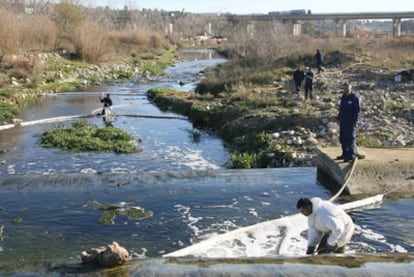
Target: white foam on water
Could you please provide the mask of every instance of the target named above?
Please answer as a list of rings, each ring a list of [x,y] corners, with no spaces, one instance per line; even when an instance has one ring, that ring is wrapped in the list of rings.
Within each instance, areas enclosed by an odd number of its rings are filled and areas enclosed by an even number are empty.
[[[184,150],[177,146],[168,146],[165,151],[166,159],[172,160],[175,163],[179,165],[183,165],[190,168],[194,170],[219,169],[220,167],[206,160],[203,156],[201,150],[188,149],[184,149]]]
[[[249,214],[251,214],[255,216],[255,217],[259,217],[257,212],[255,208],[249,208]]]
[[[366,226],[360,226],[356,225],[355,230],[355,234],[360,234],[365,238],[372,241],[377,242],[378,242],[387,246],[391,249],[391,252],[403,253],[407,253],[409,251],[403,247],[404,246],[394,244],[387,241],[386,237],[381,234],[374,231],[365,227]]]
[[[197,222],[198,222],[204,218],[200,217],[196,217],[192,216],[190,207],[179,204],[178,204],[174,206],[177,210],[177,211],[182,213],[182,217],[184,218],[187,223],[187,225],[192,231],[196,237],[198,237],[200,232],[200,229],[196,226]]]
[[[228,221],[214,223],[209,226],[205,228],[204,227],[201,234],[200,232],[197,238],[200,241],[207,239],[213,238],[214,237],[228,232],[236,229],[241,227],[231,222],[233,221],[226,220]]]
[[[253,201],[253,198],[250,196],[243,196],[243,199],[247,201]]]
[[[149,251],[145,248],[141,248],[142,252],[140,253],[135,252],[131,253],[130,252],[130,257],[137,259],[145,259],[146,257],[146,253]]]
[[[267,221],[234,230],[221,235],[213,236],[196,244],[190,246],[165,255],[163,257],[182,257],[186,256],[216,258],[258,257],[293,256],[304,255],[307,245],[307,241],[305,232],[308,228],[307,218],[298,212],[297,214],[291,215],[277,219]],[[341,205],[345,210],[349,210],[366,206],[381,201],[383,196],[381,195]],[[368,233],[376,240],[383,239],[380,234],[363,230]],[[401,250],[399,246],[392,249]]]
[[[115,167],[117,168],[112,168],[110,169],[111,173],[119,174],[122,173],[129,173],[130,171],[129,169],[120,167]]]
[[[304,216],[299,214],[292,216],[270,221],[263,222],[252,226],[244,227],[216,236],[212,236],[196,244],[170,254],[164,256],[190,256],[214,258],[218,258],[223,257],[227,258],[248,257],[269,257],[281,255],[294,255],[303,254],[306,249],[306,239],[300,237],[304,225],[306,229],[307,222]]]
[[[7,173],[11,175],[15,174],[16,173],[15,166],[14,164],[10,164],[12,165],[8,165],[7,168]]]
[[[91,168],[84,168],[83,170],[82,168],[80,172],[86,174],[98,173],[97,172],[95,169]]]

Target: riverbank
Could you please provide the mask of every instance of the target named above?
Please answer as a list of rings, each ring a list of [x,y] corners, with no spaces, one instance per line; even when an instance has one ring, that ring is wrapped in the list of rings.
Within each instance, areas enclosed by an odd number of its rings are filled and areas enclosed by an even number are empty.
[[[63,52],[47,53],[36,53],[17,55],[5,55],[0,58],[0,69],[5,69],[6,74],[0,79],[0,121],[2,125],[12,123],[21,108],[28,104],[38,101],[39,97],[44,94],[77,91],[82,91],[84,88],[98,85],[104,82],[118,82],[131,79],[152,80],[158,75],[162,74],[164,69],[174,63],[176,59],[176,48],[162,51],[156,54],[149,52],[147,58],[142,53],[140,57],[120,55],[113,57],[98,65],[94,64],[89,64],[72,58]],[[15,71],[24,71],[19,78],[15,77]]]
[[[413,158],[414,154],[414,148],[400,148],[396,147],[388,148],[359,148],[358,151],[363,154],[363,159],[358,159],[351,163],[346,163],[335,158],[341,151],[340,147],[316,148],[317,160],[317,175],[320,182],[325,185],[330,184],[332,191],[336,192],[346,183],[347,185],[345,191],[353,198],[362,197],[379,194],[385,194],[389,197],[414,197],[414,162]],[[327,182],[329,178],[333,182]]]
[[[331,65],[321,74],[316,74],[314,82],[314,99],[305,101],[303,92],[296,93],[293,86],[290,73],[286,68],[282,69],[271,85],[263,86],[245,84],[228,91],[216,95],[158,89],[149,91],[148,95],[154,103],[164,110],[170,110],[188,116],[195,126],[212,130],[224,139],[232,153],[232,168],[242,168],[288,167],[295,166],[315,166],[315,147],[339,147],[339,128],[336,123],[337,106],[341,93],[341,84],[345,81],[351,82],[362,101],[362,111],[357,140],[359,146],[370,147],[414,147],[414,96],[410,93],[414,88],[414,82],[394,82],[395,72],[392,70],[386,71],[380,68],[360,63],[346,65]],[[131,58],[99,66],[83,64],[69,60],[57,54],[40,54],[18,58],[43,65],[43,71],[36,87],[28,87],[30,80],[19,80],[11,79],[9,86],[11,91],[20,91],[2,102],[16,108],[12,113],[3,108],[3,123],[8,123],[4,117],[12,118],[12,114],[17,112],[17,107],[36,100],[38,95],[63,91],[72,91],[87,86],[92,86],[109,80],[116,81],[131,79],[138,81],[154,79],[160,68],[164,68],[175,60],[175,51],[166,51],[162,56],[145,61],[141,61]]]
[[[147,94],[160,109],[171,110],[186,115],[196,125],[214,130],[227,142],[232,152],[233,167],[243,168],[262,167],[314,166],[315,151],[316,147],[339,147],[339,127],[336,122],[338,104],[342,93],[341,84],[345,81],[352,83],[362,102],[362,110],[358,130],[357,142],[360,147],[414,147],[414,96],[411,92],[414,88],[414,82],[394,82],[395,71],[391,70],[387,71],[363,64],[354,64],[343,68],[335,67],[326,68],[325,72],[315,75],[314,99],[305,101],[303,91],[296,94],[291,79],[291,75],[287,73],[271,86],[261,87],[241,87],[230,93],[221,93],[217,97],[168,90],[152,90]]]

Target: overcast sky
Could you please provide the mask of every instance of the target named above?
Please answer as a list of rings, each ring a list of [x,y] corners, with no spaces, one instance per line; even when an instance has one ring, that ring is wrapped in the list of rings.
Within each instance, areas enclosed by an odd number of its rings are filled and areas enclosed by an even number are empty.
[[[84,0],[85,5],[98,6],[109,6],[112,8],[121,9],[126,5],[133,9],[138,9],[140,10],[144,8],[170,11],[183,10],[188,12],[201,13],[211,12],[218,13],[233,13],[238,14],[267,13],[271,11],[284,11],[296,9],[301,9],[310,10],[314,13],[319,13],[366,12],[385,12],[414,11],[414,0],[401,0],[397,1],[385,0],[341,0],[343,1],[333,0]]]

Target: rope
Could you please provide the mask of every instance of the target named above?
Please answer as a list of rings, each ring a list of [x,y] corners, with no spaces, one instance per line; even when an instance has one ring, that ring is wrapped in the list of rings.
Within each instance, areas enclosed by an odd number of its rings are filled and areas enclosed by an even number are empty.
[[[413,184],[414,183],[410,182],[405,184],[404,184],[400,186],[398,186],[398,187],[391,190],[385,192],[384,195],[386,195],[394,192],[406,186]]]
[[[113,109],[116,108],[131,106],[136,106],[140,104],[137,103],[126,103],[128,104],[117,105],[113,105],[112,107]],[[90,112],[92,113],[90,114],[95,115],[101,111],[102,111],[103,107],[101,107],[96,109],[95,109]]]
[[[117,114],[117,116],[134,117],[148,118],[161,119],[175,119],[188,120],[188,118],[180,116],[174,116],[154,115],[136,114]]]
[[[357,162],[358,158],[356,156],[355,158],[352,167],[351,171],[346,180],[338,192],[328,200],[331,202],[332,202],[338,198],[339,196],[344,190],[347,186],[356,167]]]
[[[338,192],[328,200],[331,202],[332,202],[337,199],[347,186],[356,167],[357,162],[358,158],[356,156],[351,170],[346,180]],[[409,185],[411,185],[414,183],[410,182],[405,184],[404,184],[397,187],[391,190],[385,192],[381,195],[385,196],[388,194],[392,193],[401,189]]]

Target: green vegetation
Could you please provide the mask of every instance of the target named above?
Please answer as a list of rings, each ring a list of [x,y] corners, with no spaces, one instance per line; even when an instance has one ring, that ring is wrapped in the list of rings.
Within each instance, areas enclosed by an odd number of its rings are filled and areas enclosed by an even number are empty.
[[[134,138],[122,130],[111,126],[102,128],[90,125],[85,119],[72,124],[72,127],[66,129],[63,125],[58,125],[52,130],[42,134],[40,143],[43,147],[50,148],[59,148],[65,150],[78,152],[91,151],[113,151],[116,153],[131,153],[138,152],[138,149],[134,141]]]
[[[305,108],[292,113],[292,107],[296,101],[285,99],[283,92],[274,91],[263,93],[248,92],[242,89],[232,94],[223,95],[218,98],[213,98],[202,95],[162,88],[148,90],[148,97],[159,107],[164,110],[170,109],[187,116],[197,126],[214,130],[231,146],[231,168],[264,168],[272,164],[279,167],[290,165],[286,152],[296,151],[292,148],[290,139],[287,134],[283,134],[279,139],[274,139],[270,133],[297,126],[311,127],[321,121],[320,112]],[[302,147],[300,150],[305,152],[309,150]]]
[[[165,52],[161,54],[161,53],[155,58],[157,59],[147,60],[143,60],[143,62],[142,71],[150,73],[152,75],[160,75],[164,74],[164,70],[169,66],[172,65],[172,61],[173,61],[177,58],[176,54],[175,50],[173,51],[165,51]]]
[[[1,103],[0,101],[0,121],[3,121],[13,117],[17,114],[19,110],[16,104],[8,103]]]
[[[115,224],[115,220],[117,216],[127,216],[131,220],[140,220],[148,218],[153,216],[153,211],[146,211],[142,208],[134,206],[110,205],[102,204],[96,201],[92,201],[91,205],[92,205],[95,210],[99,210],[103,211],[102,216],[97,220],[101,223],[107,225],[111,225]]]
[[[6,4],[0,5],[0,108],[0,120],[6,122],[13,118],[22,106],[35,100],[40,93],[70,91],[86,86],[98,84],[105,80],[131,79],[138,74],[144,78],[162,74],[176,57],[176,47],[187,45],[203,48],[213,46],[229,60],[225,63],[205,70],[205,77],[197,86],[194,93],[155,89],[148,92],[148,97],[162,109],[169,110],[188,116],[195,126],[216,131],[231,147],[232,167],[243,168],[274,166],[289,166],[289,153],[294,152],[312,152],[312,145],[294,145],[291,138],[282,131],[289,130],[313,132],[335,116],[336,95],[329,76],[357,76],[361,79],[393,79],[389,72],[411,67],[414,63],[413,46],[414,41],[409,36],[398,38],[367,36],[357,40],[355,35],[345,38],[333,36],[331,27],[304,26],[304,36],[292,37],[287,26],[279,22],[256,22],[254,32],[246,32],[246,26],[230,24],[210,14],[207,21],[227,39],[226,43],[198,42],[192,39],[198,34],[204,32],[207,18],[202,15],[182,13],[174,21],[174,31],[165,35],[166,12],[161,11],[93,9],[74,4],[74,1],[61,1],[42,10],[44,14],[26,15],[23,10],[17,11]],[[46,147],[57,147],[73,151],[105,151],[112,150],[118,153],[127,153],[137,151],[129,144],[112,149],[115,144],[105,145],[105,140],[88,141],[81,147],[86,133],[102,136],[104,132],[116,132],[109,127],[98,131],[92,126],[84,126],[80,124],[66,133],[66,129],[61,126],[41,137]],[[314,85],[319,104],[306,103],[291,91],[290,83],[292,70],[298,66],[313,66],[313,55],[316,48],[322,48],[326,55],[325,65],[328,70],[322,78],[316,78]],[[403,108],[408,114],[412,109],[411,104],[403,99],[387,99],[375,106],[397,117]],[[358,144],[364,146],[375,146],[389,134],[377,133],[358,137]],[[70,137],[76,128],[84,131],[72,137],[73,141],[58,139],[59,135]],[[199,133],[192,133],[194,141],[199,140]],[[280,133],[280,137],[271,137],[274,132]]]

